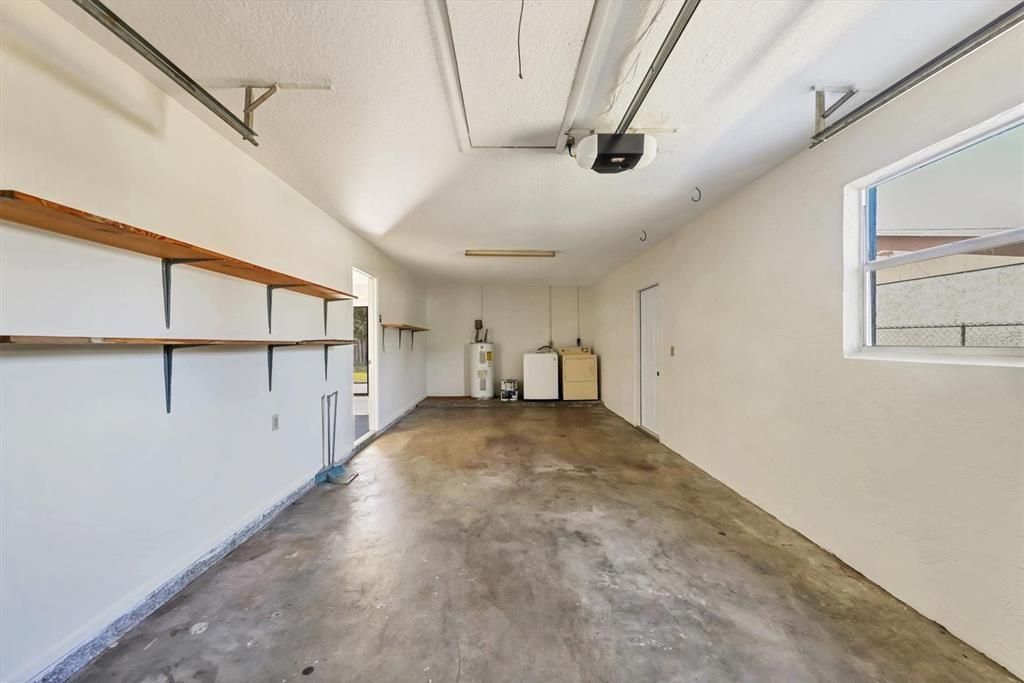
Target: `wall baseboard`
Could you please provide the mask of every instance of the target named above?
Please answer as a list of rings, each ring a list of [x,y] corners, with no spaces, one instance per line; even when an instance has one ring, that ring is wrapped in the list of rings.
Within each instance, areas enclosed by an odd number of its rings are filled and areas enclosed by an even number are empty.
[[[92,660],[171,599],[180,591],[217,563],[233,550],[264,528],[285,508],[315,486],[319,473],[303,483],[186,568],[154,590],[132,609],[113,622],[94,637],[75,648],[50,667],[29,680],[29,683],[63,683],[83,668]],[[415,409],[422,398],[420,398],[368,438],[354,447],[339,460],[340,464],[346,464],[356,455]]]
[[[79,671],[93,659],[171,599],[176,594],[222,559],[229,553],[268,525],[279,513],[314,486],[314,480],[310,478],[242,527],[189,566],[154,590],[133,608],[105,628],[97,635],[74,649],[45,671],[30,679],[28,683],[62,683]]]
[[[415,409],[428,395],[424,394],[410,403],[400,410],[399,414],[376,432],[378,436],[391,428]],[[360,443],[360,447],[364,446]]]

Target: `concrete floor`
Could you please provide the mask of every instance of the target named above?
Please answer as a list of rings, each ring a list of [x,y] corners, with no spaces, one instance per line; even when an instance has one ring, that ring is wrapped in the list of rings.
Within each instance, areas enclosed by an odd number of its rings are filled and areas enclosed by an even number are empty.
[[[358,440],[367,433],[369,432],[369,396],[355,394],[353,398],[354,430],[354,439]]]
[[[351,465],[361,475],[348,487],[324,485],[309,493],[90,665],[74,680],[141,682],[384,681],[693,682],[1014,681],[1007,672],[845,567],[835,559],[602,408],[519,407],[515,409],[419,408],[361,453]]]

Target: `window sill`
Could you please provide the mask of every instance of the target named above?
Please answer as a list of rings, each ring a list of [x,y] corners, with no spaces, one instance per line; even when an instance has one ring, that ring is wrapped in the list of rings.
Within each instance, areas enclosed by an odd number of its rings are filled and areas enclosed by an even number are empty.
[[[952,348],[930,347],[858,347],[843,351],[846,359],[961,365],[974,365],[1024,368],[1024,348]]]

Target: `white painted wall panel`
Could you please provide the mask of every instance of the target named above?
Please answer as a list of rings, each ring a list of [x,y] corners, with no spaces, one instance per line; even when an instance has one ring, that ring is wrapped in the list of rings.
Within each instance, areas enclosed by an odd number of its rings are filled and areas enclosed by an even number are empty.
[[[576,345],[578,322],[583,345],[591,344],[591,334],[589,287],[579,287],[579,307],[577,303],[577,287],[551,287],[551,315],[549,319],[549,287],[527,286],[483,286],[483,318],[485,327],[490,329],[490,340],[495,343],[497,380],[510,378],[523,379],[522,355],[548,343],[550,335],[556,347]],[[429,287],[427,296],[428,338],[428,369],[427,392],[433,396],[458,396],[467,394],[465,383],[465,345],[473,340],[473,321],[481,315],[481,286],[468,284],[437,284]]]
[[[320,469],[320,395],[340,390],[339,415],[351,415],[351,349],[331,349],[330,380],[324,381],[321,349],[279,349],[275,355],[274,393],[267,392],[266,348],[176,350],[172,414],[164,413],[162,356],[158,348],[7,350],[0,352],[0,611],[0,682],[25,681],[93,635]],[[353,265],[379,277],[381,310],[386,319],[422,323],[426,303],[420,287],[382,254],[342,226],[42,4],[25,2],[0,4],[0,122],[0,187],[21,190],[347,290]],[[264,287],[183,266],[174,269],[172,329],[164,330],[158,260],[4,223],[0,228],[0,333],[13,334],[267,338]],[[425,394],[425,349],[381,355],[381,424],[388,423]],[[274,337],[322,337],[321,300],[279,290],[274,294]],[[351,304],[331,305],[330,336],[351,336]],[[338,452],[352,447],[352,421],[339,419]],[[280,431],[270,432],[270,416],[280,414]]]
[[[636,291],[657,281],[661,284],[663,351],[675,344],[676,356],[663,358],[660,416],[662,442],[833,553],[880,585],[1020,675],[1024,665],[1024,372],[1007,368],[845,360],[842,354],[842,188],[849,182],[1018,104],[1024,97],[1018,64],[1024,63],[1024,29],[1018,28],[816,149],[800,153],[595,285],[596,346],[602,350],[602,378],[605,404],[627,419],[636,422]]]

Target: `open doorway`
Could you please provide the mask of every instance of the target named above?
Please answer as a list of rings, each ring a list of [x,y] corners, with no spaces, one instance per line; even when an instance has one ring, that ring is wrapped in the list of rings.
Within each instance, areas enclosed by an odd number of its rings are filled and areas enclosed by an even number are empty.
[[[377,430],[376,418],[379,392],[377,387],[375,358],[377,325],[372,323],[377,320],[376,278],[358,269],[352,269],[353,293],[356,297],[353,303],[353,338],[356,342],[353,348],[353,401],[354,439],[357,443],[373,434]]]
[[[640,427],[654,436],[658,436],[658,387],[660,375],[660,354],[658,313],[658,286],[656,285],[639,291],[639,403]]]

